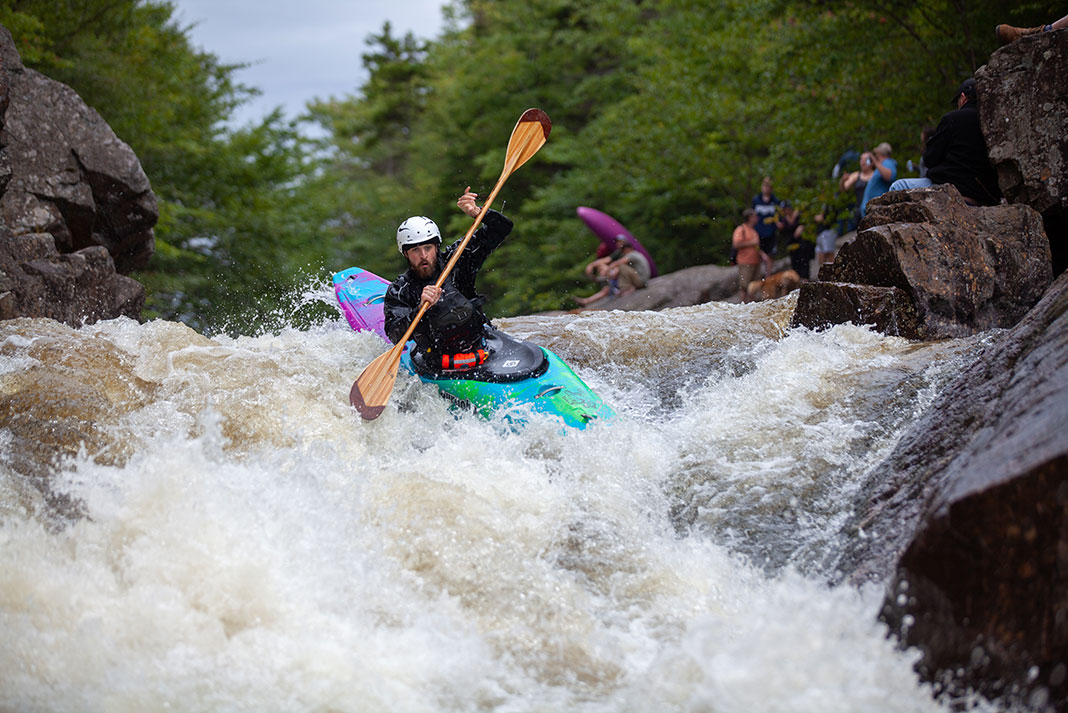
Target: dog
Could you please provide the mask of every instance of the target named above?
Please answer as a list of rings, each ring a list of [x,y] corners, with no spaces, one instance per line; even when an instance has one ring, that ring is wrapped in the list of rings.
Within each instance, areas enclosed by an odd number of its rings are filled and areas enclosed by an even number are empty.
[[[768,276],[765,280],[754,280],[747,285],[747,293],[749,301],[758,301],[783,297],[800,286],[801,279],[798,273],[791,268]]]

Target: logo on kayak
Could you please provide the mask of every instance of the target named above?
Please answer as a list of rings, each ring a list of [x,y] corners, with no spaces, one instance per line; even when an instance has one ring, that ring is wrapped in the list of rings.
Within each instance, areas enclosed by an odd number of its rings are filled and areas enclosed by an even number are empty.
[[[503,368],[514,368],[520,365],[520,360],[508,360],[502,363]]]

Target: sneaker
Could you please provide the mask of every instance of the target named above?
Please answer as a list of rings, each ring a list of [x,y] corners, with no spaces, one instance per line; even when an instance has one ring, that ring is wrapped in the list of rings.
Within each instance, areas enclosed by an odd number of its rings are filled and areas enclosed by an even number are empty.
[[[1028,28],[1020,28],[1005,24],[1000,24],[995,27],[995,32],[1001,44],[1006,45],[1011,43],[1022,37],[1040,33],[1044,30],[1044,26],[1040,26]]]

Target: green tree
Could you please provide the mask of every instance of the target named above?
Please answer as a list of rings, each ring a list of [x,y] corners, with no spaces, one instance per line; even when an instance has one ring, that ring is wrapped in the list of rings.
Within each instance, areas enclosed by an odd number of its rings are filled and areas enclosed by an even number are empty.
[[[321,147],[323,161],[307,192],[319,196],[327,211],[324,223],[329,246],[327,258],[335,270],[355,264],[387,276],[396,273],[401,263],[391,238],[398,224],[410,213],[429,212],[412,187],[411,176],[422,171],[411,149],[412,136],[428,102],[426,57],[427,43],[416,39],[410,32],[401,38],[393,35],[391,25],[387,21],[380,32],[365,38],[367,49],[361,59],[368,76],[357,95],[339,99],[312,101],[308,107],[308,119],[321,127],[328,137]]]
[[[651,250],[662,272],[726,259],[730,234],[764,174],[773,175],[779,197],[841,209],[829,171],[844,151],[889,141],[900,164],[919,157],[919,132],[948,110],[948,96],[995,48],[994,23],[1039,24],[1064,14],[1051,2],[860,0],[844,4],[820,0],[544,0],[454,0],[446,8],[448,27],[432,42],[395,34],[389,23],[368,38],[363,62],[367,77],[349,97],[312,102],[307,117],[327,133],[314,150],[278,114],[238,131],[226,127],[234,108],[254,91],[233,81],[236,68],[190,45],[187,29],[175,25],[170,3],[141,0],[10,0],[0,3],[0,20],[13,31],[25,61],[78,90],[138,153],[160,199],[159,256],[141,277],[149,287],[152,313],[204,326],[225,324],[226,314],[263,314],[255,326],[229,322],[231,329],[270,327],[271,310],[307,278],[356,263],[389,277],[403,264],[390,239],[397,224],[412,213],[433,216],[447,234],[459,237],[471,223],[452,206],[466,185],[485,196],[500,174],[508,134],[523,109],[539,106],[553,118],[553,133],[539,155],[511,177],[495,205],[515,220],[516,229],[479,277],[495,315],[568,306],[567,293],[586,290],[581,273],[597,242],[574,213],[581,204],[604,210],[619,219]]]

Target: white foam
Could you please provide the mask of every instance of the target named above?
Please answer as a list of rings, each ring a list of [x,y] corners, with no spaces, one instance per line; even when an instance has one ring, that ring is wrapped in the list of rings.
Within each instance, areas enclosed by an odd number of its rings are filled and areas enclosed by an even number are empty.
[[[848,516],[847,496],[866,467],[852,447],[859,439],[888,448],[905,417],[878,420],[858,397],[867,371],[922,373],[907,363],[907,345],[855,327],[769,339],[763,326],[712,325],[690,350],[716,359],[709,369],[694,359],[683,386],[644,363],[631,391],[624,386],[628,363],[600,330],[618,330],[606,317],[572,343],[602,346],[601,359],[579,363],[580,374],[612,396],[619,422],[565,434],[551,418],[535,416],[522,432],[469,416],[456,419],[433,390],[402,373],[384,415],[364,423],[347,404],[347,387],[384,345],[339,323],[257,337],[205,339],[177,325],[116,320],[78,330],[82,338],[108,338],[155,391],[152,402],[119,418],[110,432],[132,455],[109,464],[83,453],[57,484],[84,504],[87,516],[57,530],[16,509],[0,510],[0,710],[29,710],[644,711],[917,711],[938,709],[912,671],[914,654],[897,651],[875,618],[882,593],[824,585],[817,555],[797,556],[807,571],[742,562],[725,530],[775,522],[785,508],[823,523]],[[667,337],[683,344],[696,319],[729,320],[733,312],[718,309],[668,315]],[[672,514],[683,496],[698,500],[706,494],[696,526],[682,531]],[[815,525],[783,543],[801,553],[826,544]],[[901,395],[902,408],[912,409],[927,379]],[[763,395],[765,409],[754,413],[743,406],[751,395]],[[838,484],[821,487],[820,474],[834,474]]]

